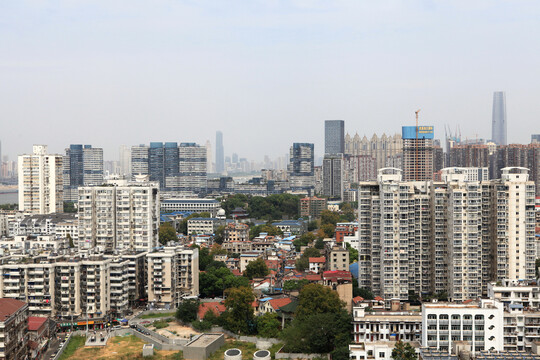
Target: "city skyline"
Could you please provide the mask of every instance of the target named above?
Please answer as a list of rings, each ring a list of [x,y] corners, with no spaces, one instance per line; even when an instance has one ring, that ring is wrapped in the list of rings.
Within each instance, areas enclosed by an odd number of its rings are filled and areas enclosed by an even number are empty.
[[[288,3],[231,4],[218,2],[149,4],[143,3],[87,4],[81,3],[55,7],[49,4],[11,2],[0,5],[1,36],[0,50],[4,55],[0,68],[2,83],[0,100],[2,132],[3,153],[13,159],[36,143],[48,144],[51,152],[60,153],[68,143],[90,143],[103,149],[106,160],[117,159],[119,144],[132,145],[154,141],[191,141],[203,144],[220,129],[227,140],[227,154],[248,152],[255,159],[283,154],[293,142],[314,142],[317,157],[322,156],[324,143],[323,119],[345,119],[347,132],[367,135],[399,132],[401,125],[414,125],[414,110],[421,108],[420,123],[435,125],[435,138],[442,138],[444,125],[459,126],[464,136],[490,138],[492,92],[502,90],[508,94],[507,110],[512,119],[508,131],[508,143],[528,143],[539,113],[535,100],[540,88],[527,80],[539,75],[540,47],[519,40],[539,30],[538,17],[540,6],[529,2],[453,2],[449,4],[427,4],[423,2],[362,4],[350,1],[327,3],[295,1]],[[86,125],[83,133],[73,123]]]

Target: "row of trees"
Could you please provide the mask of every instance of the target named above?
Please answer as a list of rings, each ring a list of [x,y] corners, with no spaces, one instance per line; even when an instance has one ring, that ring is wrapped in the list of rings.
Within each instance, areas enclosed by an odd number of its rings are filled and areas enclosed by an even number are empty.
[[[265,197],[255,196],[240,194],[235,194],[222,201],[222,207],[226,212],[228,217],[234,209],[238,207],[245,209],[248,213],[249,217],[257,219],[274,220],[286,217],[291,218],[297,218],[299,214],[299,196],[288,194],[276,194]]]

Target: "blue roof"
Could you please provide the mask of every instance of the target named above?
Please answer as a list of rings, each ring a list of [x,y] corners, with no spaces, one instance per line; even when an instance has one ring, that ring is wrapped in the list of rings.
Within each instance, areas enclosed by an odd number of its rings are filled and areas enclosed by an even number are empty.
[[[267,297],[259,300],[261,302],[268,301],[274,299],[271,297]]]
[[[296,239],[296,235],[292,235],[292,236],[287,237],[282,240],[286,241],[294,241],[292,240]]]
[[[297,220],[285,220],[281,221],[272,223],[272,225],[276,226],[277,225],[302,225],[302,222]]]
[[[162,200],[161,203],[219,203],[217,200],[213,199],[165,199],[167,200]]]

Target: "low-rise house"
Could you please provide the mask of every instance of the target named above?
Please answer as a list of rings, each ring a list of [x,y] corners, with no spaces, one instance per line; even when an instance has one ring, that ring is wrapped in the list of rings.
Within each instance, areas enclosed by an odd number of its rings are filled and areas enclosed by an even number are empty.
[[[323,257],[310,257],[308,261],[309,263],[309,271],[317,274],[321,273],[324,269],[325,264],[327,260]]]

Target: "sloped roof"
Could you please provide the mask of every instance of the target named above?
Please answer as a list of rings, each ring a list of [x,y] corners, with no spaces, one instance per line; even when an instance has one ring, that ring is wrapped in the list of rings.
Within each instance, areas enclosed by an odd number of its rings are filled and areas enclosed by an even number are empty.
[[[28,318],[28,330],[31,331],[37,331],[48,319],[49,318],[43,317],[38,317],[32,316]]]
[[[277,298],[279,299],[275,299],[269,300],[270,305],[276,310],[277,310],[282,307],[289,304],[292,300],[289,298]]]
[[[5,322],[9,317],[20,309],[25,305],[25,302],[20,301],[15,299],[5,298],[1,298],[0,301],[0,322]]]

